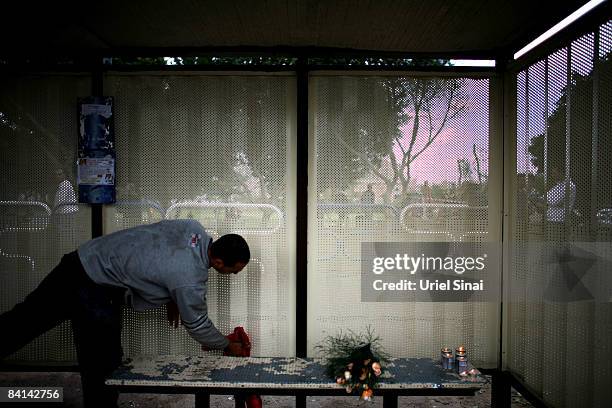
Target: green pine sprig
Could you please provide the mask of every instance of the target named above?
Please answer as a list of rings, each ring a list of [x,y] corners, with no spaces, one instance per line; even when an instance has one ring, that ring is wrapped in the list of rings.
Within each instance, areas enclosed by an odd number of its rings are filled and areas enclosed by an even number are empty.
[[[363,389],[363,385],[367,385],[370,389],[374,389],[379,380],[378,376],[374,376],[371,369],[372,362],[376,362],[383,363],[388,361],[391,356],[384,351],[382,346],[380,337],[376,335],[371,327],[367,325],[365,333],[357,333],[352,330],[340,331],[335,335],[331,335],[326,337],[315,347],[326,361],[325,370],[326,375],[335,381],[339,377],[344,377],[345,370],[351,372],[351,379],[344,384],[348,386],[358,395]],[[366,380],[359,380],[360,374],[365,367],[368,374]],[[363,361],[371,361],[368,365],[364,366]]]

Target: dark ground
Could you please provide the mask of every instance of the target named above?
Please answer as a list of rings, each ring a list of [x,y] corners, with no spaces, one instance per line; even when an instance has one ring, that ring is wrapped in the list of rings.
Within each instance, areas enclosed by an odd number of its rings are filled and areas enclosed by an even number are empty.
[[[64,388],[64,400],[63,407],[81,407],[81,388],[79,374],[70,372],[52,372],[38,373],[16,372],[0,372],[0,386],[56,386]],[[426,408],[443,407],[456,408],[489,407],[491,394],[490,384],[487,384],[478,395],[471,397],[400,397],[399,406],[404,408],[411,407]],[[122,394],[120,398],[120,408],[147,408],[151,407],[178,408],[194,407],[194,397],[190,395],[129,394]],[[308,398],[308,408],[357,407],[382,408],[382,398],[374,398],[374,402],[360,402],[358,397],[318,397],[314,396]],[[289,408],[294,407],[294,402],[292,397],[263,396],[264,408]],[[234,403],[232,397],[224,396],[211,396],[211,407],[218,408],[234,408]],[[513,390],[512,408],[532,407],[520,394]],[[58,403],[52,406],[60,406]],[[0,408],[4,405],[0,403]]]

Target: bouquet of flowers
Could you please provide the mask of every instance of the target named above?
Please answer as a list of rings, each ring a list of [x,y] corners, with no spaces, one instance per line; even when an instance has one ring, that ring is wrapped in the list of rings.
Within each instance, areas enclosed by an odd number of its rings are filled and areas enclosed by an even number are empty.
[[[345,333],[341,332],[335,336],[328,336],[316,347],[326,359],[326,374],[340,385],[345,387],[348,394],[359,395],[361,400],[371,400],[383,370],[381,362],[387,361],[389,357],[383,350],[378,337],[374,336],[372,331],[368,326],[366,334],[357,334],[351,331]]]

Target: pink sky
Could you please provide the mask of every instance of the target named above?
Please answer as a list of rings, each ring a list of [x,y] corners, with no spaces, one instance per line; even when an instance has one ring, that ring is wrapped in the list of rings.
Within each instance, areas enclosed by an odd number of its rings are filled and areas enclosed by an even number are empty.
[[[411,167],[411,174],[418,184],[422,184],[426,179],[430,183],[438,183],[442,181],[458,181],[457,159],[467,159],[470,163],[474,176],[476,167],[472,149],[473,144],[476,144],[482,173],[488,174],[489,142],[489,108],[488,103],[489,83],[488,79],[467,79],[464,84],[468,96],[466,112],[452,122],[449,123],[436,139],[434,143],[417,158]],[[421,130],[414,151],[419,151],[427,139],[426,130],[426,120],[422,117],[421,124]],[[412,129],[412,120],[401,129],[404,136],[402,145],[407,146]],[[399,160],[402,154],[397,144],[395,150],[396,156]]]

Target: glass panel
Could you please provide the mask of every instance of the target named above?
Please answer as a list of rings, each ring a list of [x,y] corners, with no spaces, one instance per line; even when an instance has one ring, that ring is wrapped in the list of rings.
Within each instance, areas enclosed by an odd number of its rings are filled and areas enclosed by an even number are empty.
[[[308,287],[308,345],[310,354],[315,354],[315,347],[325,336],[343,330],[365,331],[368,325],[383,339],[385,348],[394,356],[438,357],[440,347],[464,344],[470,349],[472,362],[481,366],[496,366],[496,348],[499,326],[497,305],[489,303],[361,302],[361,242],[483,242],[489,240],[488,196],[489,150],[489,79],[461,78],[319,76],[312,79],[313,137],[310,144],[314,150],[309,180],[313,180],[310,195]]]
[[[77,97],[90,95],[89,76],[73,75],[4,77],[0,81],[0,168],[3,174],[0,186],[0,285],[2,292],[0,299],[0,313],[8,310],[24,299],[57,264],[63,254],[73,251],[78,245],[91,237],[91,213],[88,206],[76,204],[76,159],[77,131],[76,110]],[[72,335],[69,323],[64,323],[34,341],[9,357],[10,360],[29,361],[75,361],[76,357],[72,342]]]
[[[223,333],[229,333],[236,326],[243,325],[251,337],[254,356],[294,355],[294,266],[295,174],[293,78],[281,76],[227,76],[109,75],[105,81],[105,94],[114,96],[116,113],[118,203],[108,207],[105,216],[107,233],[124,228],[165,219],[192,218],[200,221],[214,238],[232,232],[242,234],[251,246],[252,258],[244,273],[231,277],[219,275],[212,268],[209,277],[208,303],[211,319]],[[164,308],[143,313],[125,310],[124,345],[127,355],[142,353],[199,353],[199,346],[184,330],[169,328]]]
[[[586,267],[587,260],[573,265],[557,257],[555,263],[545,259],[544,252],[535,252],[543,243],[565,249],[562,254],[575,256],[577,247],[598,248],[599,259],[609,259],[611,186],[610,180],[609,99],[611,70],[610,57],[610,23],[600,27],[597,40],[593,32],[585,35],[518,74],[517,79],[517,177],[514,210],[511,220],[514,239],[510,276],[510,349],[507,364],[527,386],[552,406],[602,406],[607,404],[611,375],[600,355],[606,355],[612,344],[609,334],[612,327],[612,309],[608,298],[602,298],[596,290],[610,291],[609,267],[602,269],[599,263]],[[561,287],[568,292],[563,298],[553,296]],[[543,293],[538,299],[534,293]]]

